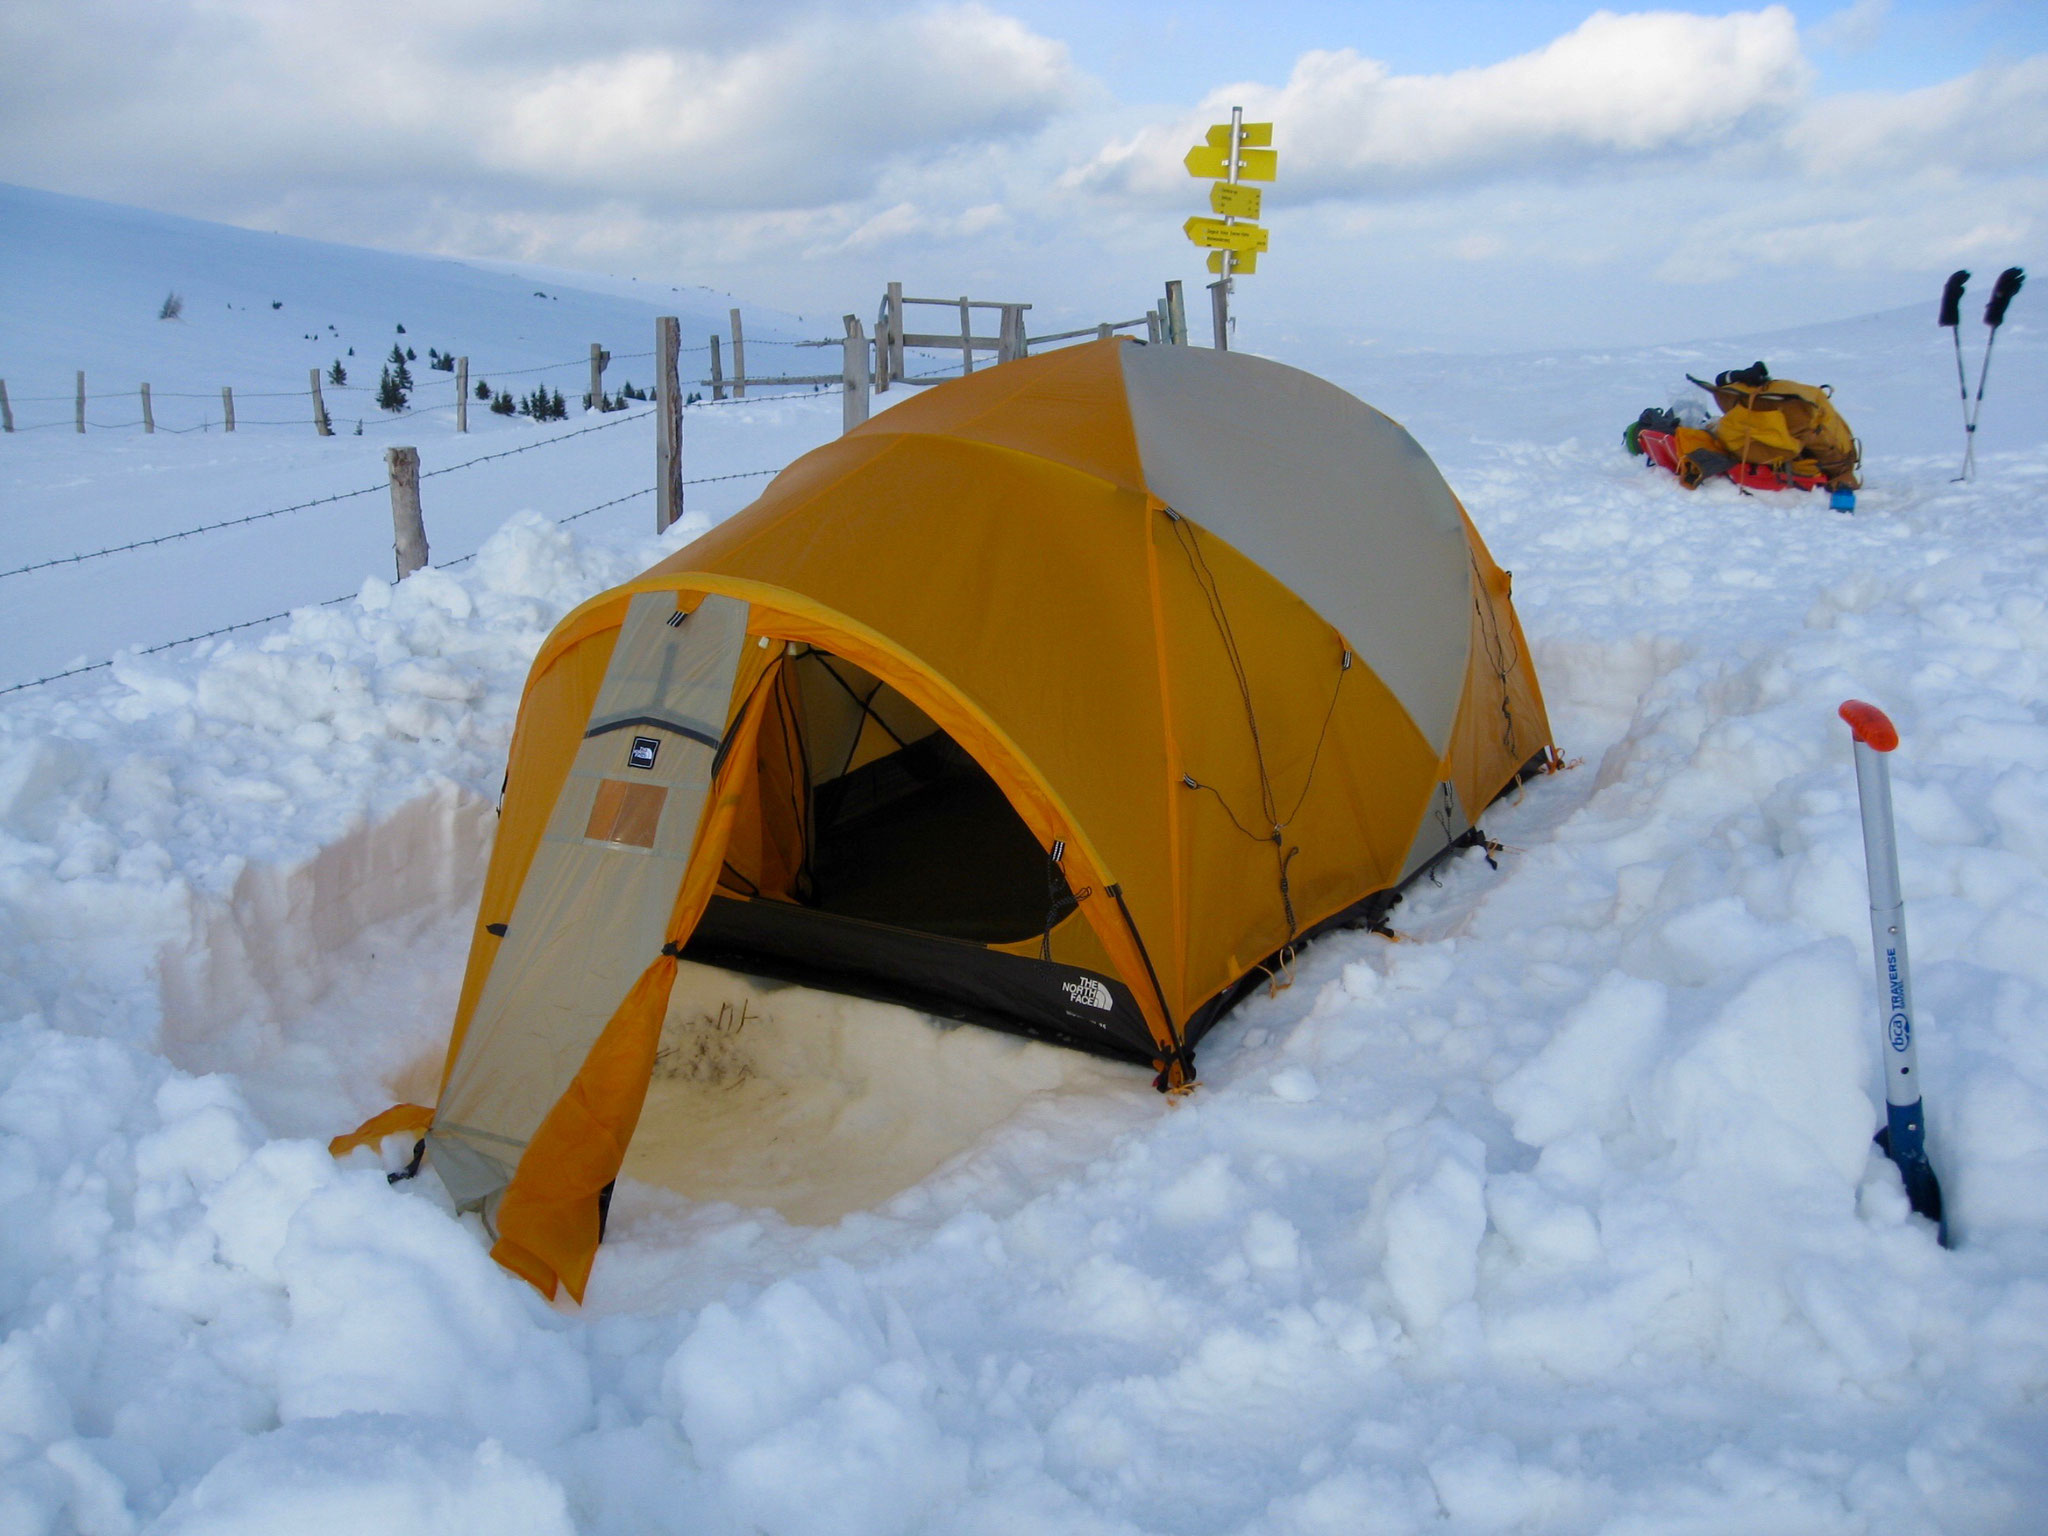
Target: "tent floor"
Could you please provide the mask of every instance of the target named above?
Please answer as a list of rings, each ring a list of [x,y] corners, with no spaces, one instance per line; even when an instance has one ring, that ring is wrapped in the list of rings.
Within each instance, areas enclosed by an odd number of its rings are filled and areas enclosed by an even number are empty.
[[[686,962],[679,968],[652,1085],[621,1175],[698,1200],[775,1210],[792,1223],[819,1226],[885,1202],[979,1145],[996,1128],[1035,1107],[1080,1096],[1128,1097],[1147,1080],[1145,1070],[972,1027],[945,1025],[900,1007],[768,982]]]

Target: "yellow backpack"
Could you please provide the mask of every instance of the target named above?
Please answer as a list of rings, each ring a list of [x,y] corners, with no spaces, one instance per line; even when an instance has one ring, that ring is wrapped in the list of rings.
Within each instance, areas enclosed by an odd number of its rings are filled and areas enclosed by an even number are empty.
[[[1722,448],[1740,462],[1778,467],[1791,475],[1824,477],[1831,489],[1859,488],[1860,446],[1848,424],[1832,404],[1831,388],[1771,377],[1761,362],[1748,369],[1721,373],[1712,384],[1689,375],[1688,379],[1712,395],[1723,414],[1711,429]]]

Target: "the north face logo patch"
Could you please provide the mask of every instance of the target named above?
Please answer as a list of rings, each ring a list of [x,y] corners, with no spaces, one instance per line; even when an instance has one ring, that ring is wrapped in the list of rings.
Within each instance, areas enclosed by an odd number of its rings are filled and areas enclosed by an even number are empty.
[[[1107,985],[1100,980],[1092,977],[1084,977],[1061,983],[1062,989],[1071,1001],[1083,1006],[1105,1012],[1114,1011],[1114,999]]]

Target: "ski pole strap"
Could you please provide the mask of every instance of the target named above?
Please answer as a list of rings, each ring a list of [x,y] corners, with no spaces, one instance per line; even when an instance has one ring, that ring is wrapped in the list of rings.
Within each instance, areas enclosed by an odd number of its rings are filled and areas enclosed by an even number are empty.
[[[1993,291],[1984,313],[1984,323],[1994,331],[2003,323],[2008,306],[2025,281],[2025,269],[2014,267],[2004,270],[1995,283]]]
[[[1959,324],[1959,307],[1965,286],[1972,274],[1966,270],[1957,270],[1946,280],[1940,304],[1938,326],[1955,329]]]

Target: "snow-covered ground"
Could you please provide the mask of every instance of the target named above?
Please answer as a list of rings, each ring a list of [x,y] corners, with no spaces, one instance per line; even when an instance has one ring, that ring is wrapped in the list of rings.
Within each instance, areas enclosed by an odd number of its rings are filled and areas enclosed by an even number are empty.
[[[1249,1002],[1213,1034],[1185,1101],[1001,1037],[812,1006],[834,1047],[827,1112],[945,1123],[903,1154],[903,1190],[829,1224],[624,1184],[584,1309],[551,1308],[497,1267],[427,1179],[392,1189],[367,1154],[333,1164],[324,1137],[431,1082],[454,993],[525,660],[561,611],[746,501],[751,480],[703,486],[685,528],[656,540],[646,499],[555,521],[647,483],[651,434],[635,421],[426,482],[436,560],[480,554],[391,587],[379,496],[0,581],[5,684],[318,599],[357,594],[275,624],[5,695],[0,764],[0,1531],[13,1532],[964,1533],[2025,1533],[2048,1523],[2048,361],[2022,296],[1987,390],[1981,478],[1959,486],[1952,359],[1928,308],[1711,345],[1533,357],[1375,356],[1339,379],[1413,426],[1513,577],[1562,748],[1579,763],[1489,814],[1500,870],[1472,854],[1396,910],[1400,941],[1341,935],[1313,947],[1292,990]],[[64,245],[77,204],[7,192],[7,269],[0,361],[16,405],[132,356],[162,390],[303,380],[307,333],[197,335],[153,318],[175,252],[264,298],[333,294],[331,322],[489,355],[528,279],[121,214],[121,241]],[[467,441],[429,419],[342,436],[47,430],[0,438],[0,569],[379,483],[383,442],[417,440],[429,469],[578,429],[486,418]],[[1621,455],[1620,426],[1683,379],[1757,358],[1836,390],[1867,448],[1869,485],[1853,518],[1810,498],[1686,492]],[[1869,1142],[1879,1096],[1855,789],[1835,704],[1858,695],[1890,709],[1904,736],[1894,766],[1932,1136],[1957,1246],[1942,1252]],[[690,413],[687,474],[770,469],[838,430],[829,396]],[[639,333],[660,304],[563,290],[547,307],[589,306],[531,364]],[[897,1088],[860,1049],[886,1037],[904,1066]],[[341,310],[361,261],[375,262],[376,300]],[[1007,1119],[958,1111],[984,1079]]]

